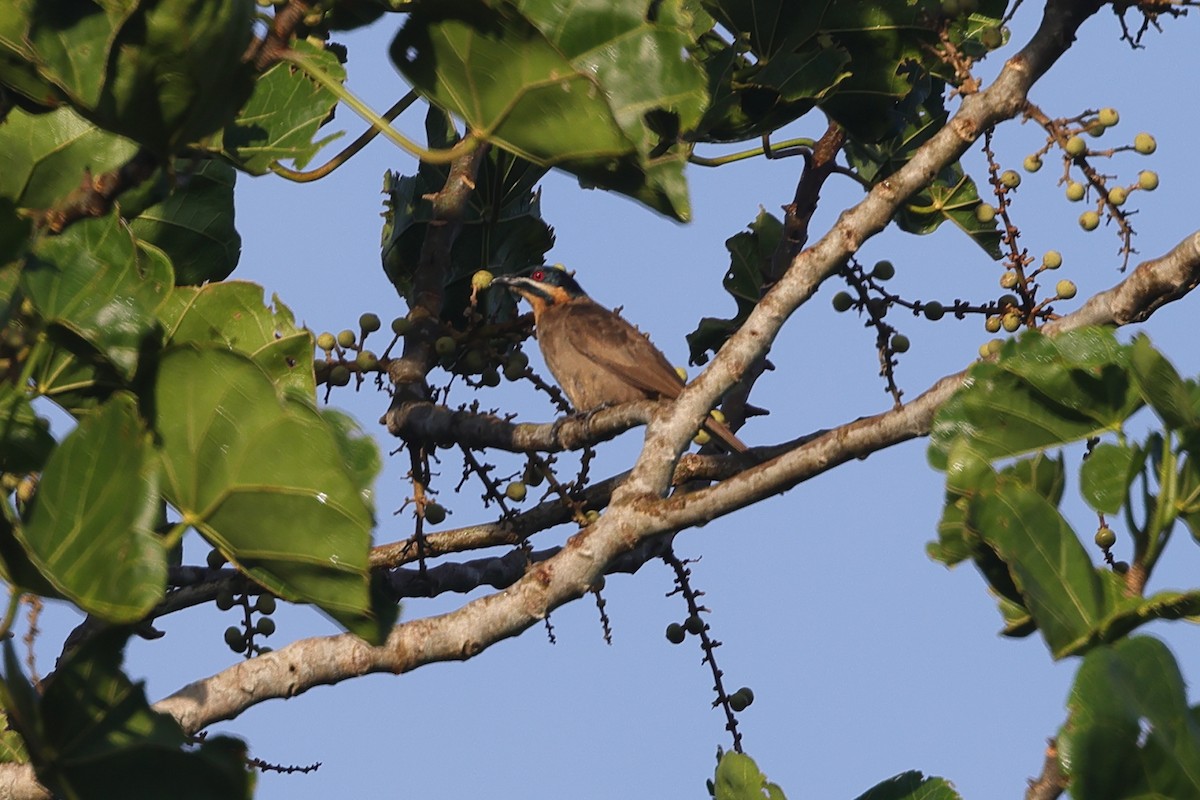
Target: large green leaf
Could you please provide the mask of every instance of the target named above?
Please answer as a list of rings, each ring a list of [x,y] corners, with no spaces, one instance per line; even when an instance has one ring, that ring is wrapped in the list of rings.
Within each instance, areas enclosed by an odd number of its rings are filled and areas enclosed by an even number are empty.
[[[176,169],[187,170],[176,176],[177,186],[165,199],[144,210],[130,221],[130,227],[136,238],[162,249],[173,264],[175,281],[179,284],[198,284],[225,279],[237,265],[240,254],[241,239],[234,224],[234,187],[236,172],[226,164],[210,159],[187,166],[187,162],[177,162]]]
[[[1091,651],[1082,662],[1068,701],[1070,716],[1058,735],[1059,762],[1070,781],[1072,796],[1097,800],[1152,796],[1176,798],[1200,796],[1200,730],[1194,710],[1189,709],[1183,680],[1176,662],[1167,647],[1153,638],[1137,637]]]
[[[1000,479],[995,491],[982,493],[971,503],[970,524],[1006,566],[1026,608],[1036,622],[1053,654],[1058,658],[1071,653],[1090,640],[1099,627],[1105,611],[1104,594],[1094,566],[1074,532],[1055,507],[1040,494],[1020,483]]]
[[[164,786],[170,786],[170,796],[182,800],[248,800],[255,780],[245,767],[245,743],[229,737],[208,737],[194,749],[174,719],[150,708],[142,684],[133,682],[122,672],[123,648],[130,631],[116,627],[97,634],[64,659],[37,698],[21,671],[10,641],[5,642],[5,672],[2,693],[14,727],[21,733],[40,781],[64,800],[105,800],[116,797],[132,800],[150,800],[163,797]],[[21,697],[16,713],[8,701]]]
[[[327,120],[338,100],[332,92],[289,63],[281,62],[271,67],[256,80],[252,95],[223,133],[222,146],[224,155],[242,170],[258,176],[269,172],[272,162],[290,160],[301,170],[325,144],[341,135],[337,133],[319,140],[315,139],[318,130]],[[347,73],[332,51],[320,48],[309,42],[301,40],[292,43],[292,48],[337,81],[344,81]]]
[[[218,344],[249,355],[266,373],[279,388],[292,390],[299,397],[311,400],[315,395],[315,379],[313,371],[313,340],[310,332],[296,325],[292,311],[277,298],[273,296],[274,308],[264,305],[262,286],[248,282],[229,281],[200,287],[178,287],[160,311],[169,344]]]
[[[10,111],[0,128],[0,152],[5,153],[5,167],[0,172],[0,197],[10,198],[19,208],[45,209],[53,206],[81,184],[87,171],[97,174],[114,169],[128,161],[137,151],[136,143],[98,128],[65,106],[52,112],[34,115],[17,109]]]
[[[80,423],[50,455],[35,496],[15,533],[38,568],[58,590],[88,612],[114,622],[133,622],[145,615],[163,595],[166,578],[166,552],[153,528],[158,506],[158,471],[150,436],[140,420],[133,396],[119,393]]]
[[[286,398],[262,367],[243,353],[221,347],[182,346],[168,349],[161,359],[154,388],[155,426],[161,438],[166,495],[185,520],[265,588],[286,599],[314,603],[357,634],[376,642],[383,640],[389,620],[371,604],[367,566],[372,516],[359,484],[361,468],[348,469],[338,439],[310,404]]]
[[[433,102],[463,118],[476,134],[536,164],[559,166],[579,176],[583,182],[623,192],[664,213],[686,220],[691,214],[683,172],[687,152],[676,144],[680,134],[696,126],[707,98],[704,73],[693,59],[679,57],[693,42],[690,15],[679,0],[652,3],[647,0],[588,0],[567,5],[550,0],[527,0],[511,5],[464,0],[417,8],[391,46],[392,58],[408,80]]]
[[[158,336],[155,311],[168,296],[173,282],[170,263],[160,255],[139,249],[127,225],[113,212],[105,217],[82,220],[72,225],[62,235],[41,237],[30,253],[22,276],[23,287],[45,320],[62,326],[96,347],[127,379],[136,371],[140,350]]]
[[[933,467],[946,470],[949,448],[959,437],[969,443],[970,452],[986,461],[1038,450],[1117,429],[1142,403],[1127,369],[1127,349],[1117,344],[1110,331],[1098,328],[1079,329],[1051,339],[1033,331],[1005,344],[998,362],[980,362],[973,365],[963,386],[939,411],[932,426],[928,456]]]
[[[27,34],[39,77],[53,84],[68,97],[78,112],[100,126],[136,140],[162,157],[225,126],[245,99],[252,87],[252,68],[242,58],[251,39],[255,5],[251,0],[237,0],[222,3],[209,0],[161,0],[151,3],[124,2],[95,5],[53,0],[33,5]]]

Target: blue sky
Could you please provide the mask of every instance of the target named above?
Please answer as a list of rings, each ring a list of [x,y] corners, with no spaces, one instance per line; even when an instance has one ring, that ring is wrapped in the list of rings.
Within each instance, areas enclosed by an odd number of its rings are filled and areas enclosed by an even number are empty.
[[[928,467],[920,440],[844,466],[750,509],[679,535],[676,551],[693,563],[729,686],[751,685],[757,700],[740,718],[746,749],[790,797],[852,798],[895,773],[911,768],[946,777],[972,800],[1015,797],[1040,767],[1044,742],[1059,727],[1076,662],[1053,663],[1040,639],[1004,640],[994,604],[970,565],[949,572],[923,553],[940,513],[942,477]],[[537,627],[463,664],[432,665],[403,676],[374,676],[260,706],[218,729],[247,737],[255,757],[282,764],[324,764],[312,775],[263,775],[258,796],[267,800],[351,797],[702,798],[717,745],[729,746],[695,639],[672,647],[662,630],[687,614],[665,566],[651,562],[636,575],[611,577],[605,594],[615,640],[606,646],[594,605],[586,599],[554,612],[555,645]],[[723,244],[765,208],[774,214],[791,196],[801,162],[794,159],[691,170],[694,222],[680,226],[619,197],[580,189],[571,177],[553,173],[544,183],[543,213],[558,235],[549,260],[564,262],[600,303],[619,306],[678,364],[687,360],[684,338],[700,317],[729,315],[734,306],[719,284],[729,261]],[[238,179],[238,226],[245,241],[237,276],[278,295],[315,331],[355,327],[360,312],[375,311],[386,321],[406,310],[378,266],[382,174],[416,168],[410,158],[379,139],[344,167],[316,185],[296,186],[276,178]],[[1146,49],[1131,52],[1110,12],[1087,22],[1076,45],[1031,96],[1050,116],[1072,116],[1088,108],[1117,107],[1123,120],[1107,137],[1122,144],[1144,129],[1159,140],[1155,156],[1122,155],[1101,170],[1131,182],[1139,169],[1158,169],[1163,184],[1154,194],[1135,193],[1137,247],[1146,258],[1167,251],[1194,228],[1196,88],[1185,76],[1196,74],[1195,19],[1166,20],[1166,35],[1149,34]],[[778,369],[762,378],[751,400],[772,411],[739,434],[751,445],[774,443],[888,408],[871,333],[854,314],[834,314],[831,283],[794,315],[770,354]],[[1056,163],[1025,176],[1012,211],[1031,254],[1058,248],[1081,293],[1064,311],[1120,280],[1117,237],[1107,228],[1085,235],[1074,221],[1083,208],[1063,200]],[[861,260],[891,259],[898,269],[892,288],[923,300],[995,297],[1001,269],[955,229],[915,238],[891,228],[865,246]],[[156,699],[237,659],[220,641],[233,616],[204,607],[162,622],[165,639],[131,646],[129,669]],[[913,344],[897,372],[910,399],[939,377],[965,367],[988,336],[977,318],[930,323],[893,312]],[[385,56],[397,23],[387,20],[348,37],[350,88],[380,110],[407,90]],[[1194,299],[1161,309],[1144,328],[1186,375],[1200,371],[1193,331]],[[392,515],[407,497],[405,456],[389,458],[378,487],[379,542],[401,539],[412,530],[409,514]],[[1188,586],[1198,567],[1196,546],[1180,528],[1151,587]],[[453,496],[460,468],[447,459],[439,483],[453,515],[442,528],[490,519],[473,487]],[[376,423],[389,402],[383,394],[342,390],[332,397],[390,450],[395,444]],[[1014,168],[1044,140],[1040,129],[1010,121],[996,132],[1001,166]],[[282,606],[274,645],[335,629],[314,611]],[[1200,645],[1192,628],[1181,622],[1147,629],[1170,642],[1188,678],[1200,668]],[[548,421],[553,411],[532,394],[506,385],[482,402],[518,411],[522,420]],[[852,182],[833,179],[811,228],[816,237],[862,192]],[[607,476],[632,464],[641,435],[636,430],[603,449],[592,475]],[[463,601],[456,596],[405,603],[405,619],[447,611]],[[1066,509],[1082,531],[1095,525],[1071,485]],[[54,631],[73,622],[69,612],[51,613],[42,649],[54,653]],[[1038,9],[1028,5],[1014,25],[1014,44],[1027,38]],[[815,114],[788,132],[817,137],[825,124]],[[363,124],[341,108],[334,124],[357,136]],[[564,527],[537,537],[538,548],[560,542],[573,531]],[[418,132],[422,113],[414,108],[400,122]],[[968,156],[968,170],[982,175],[978,148]],[[980,70],[992,76],[1011,45]]]

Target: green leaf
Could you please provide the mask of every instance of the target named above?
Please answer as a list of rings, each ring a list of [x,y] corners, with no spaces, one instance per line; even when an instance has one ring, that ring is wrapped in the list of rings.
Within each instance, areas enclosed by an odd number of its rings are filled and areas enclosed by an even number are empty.
[[[163,786],[171,786],[171,796],[187,800],[250,799],[254,779],[245,767],[246,745],[232,737],[208,737],[194,749],[183,749],[190,743],[174,719],[150,708],[142,684],[133,682],[122,672],[122,651],[130,630],[115,627],[96,634],[68,656],[47,681],[39,703],[22,714],[18,729],[25,735],[32,720],[43,733],[44,739],[24,736],[39,780],[59,796],[73,800],[101,800],[114,797],[145,800],[162,797]],[[6,685],[27,684],[15,661],[10,642],[6,642]]]
[[[313,339],[310,331],[298,327],[289,308],[273,295],[274,309],[265,305],[262,286],[244,281],[229,281],[198,287],[178,287],[160,312],[169,344],[217,344],[247,354],[259,365],[279,388],[293,392],[313,403],[316,389],[313,367]]]
[[[947,453],[959,437],[969,443],[970,453],[986,461],[1026,453],[1117,429],[1142,404],[1125,367],[1125,350],[1116,344],[1110,331],[1092,328],[1075,330],[1051,339],[1033,331],[1005,344],[998,362],[980,362],[972,366],[962,388],[939,410],[932,427],[928,455],[932,467],[948,470]]]
[[[715,772],[715,800],[763,800],[768,797],[772,800],[786,800],[783,792],[776,784],[770,783],[758,768],[753,759],[743,753],[727,752],[721,758]]]
[[[116,391],[129,385],[96,348],[69,330],[52,325],[44,333],[47,352],[36,362],[32,378],[38,394],[53,401],[76,418],[87,413]]]
[[[1133,596],[1128,595],[1124,577],[1106,570],[1099,573],[1105,596],[1106,615],[1099,625],[1100,639],[1106,642],[1118,641],[1143,624],[1156,620],[1175,620],[1200,616],[1200,591],[1179,592],[1175,591],[1157,592],[1149,597]]]
[[[752,62],[739,51],[739,45],[728,45],[718,36],[709,33],[691,53],[702,62],[708,76],[708,88],[712,99],[694,137],[697,141],[716,142],[741,141],[769,133],[806,114],[839,83],[849,75],[846,69],[850,56],[841,48],[827,46],[818,41],[809,42],[801,51],[781,53],[773,58]]]
[[[1136,637],[1091,651],[1082,661],[1067,705],[1071,714],[1058,735],[1059,761],[1070,780],[1072,796],[1103,800],[1158,794],[1164,797],[1200,797],[1200,728],[1188,706],[1183,679],[1167,646],[1152,638]]]
[[[950,221],[966,233],[995,260],[1001,259],[999,223],[994,219],[988,222],[980,222],[976,215],[976,210],[982,203],[975,183],[963,170],[959,163],[947,167],[925,188],[909,199],[895,217],[897,225],[907,232],[924,235],[933,232],[945,221]]]
[[[18,109],[11,110],[0,128],[0,152],[5,153],[5,168],[0,171],[0,197],[8,198],[19,208],[48,209],[79,187],[88,171],[98,174],[115,169],[128,161],[137,151],[136,143],[96,127],[66,106],[48,113],[34,115]]]
[[[712,92],[723,112],[734,106],[724,96],[733,93],[745,117],[740,133],[757,136],[765,126],[780,126],[790,120],[775,101],[784,82],[770,76],[773,71],[788,73],[797,56],[838,54],[837,73],[828,68],[814,69],[807,92],[827,115],[844,127],[852,139],[873,143],[893,134],[904,126],[914,91],[923,97],[931,76],[957,81],[958,76],[942,62],[937,52],[939,19],[926,5],[905,0],[877,0],[873,3],[836,0],[832,2],[797,4],[773,0],[715,0],[704,5],[754,58],[737,60],[709,71],[722,76]],[[984,2],[976,15],[998,25],[1004,2]],[[965,26],[951,26],[947,32],[952,42],[959,45],[971,31]],[[808,110],[802,106],[792,111],[791,120]],[[763,97],[763,87],[777,90]],[[727,136],[737,128],[724,130]]]
[[[1080,490],[1084,498],[1093,509],[1101,513],[1115,514],[1124,503],[1133,475],[1134,450],[1123,445],[1105,443],[1094,447],[1083,463],[1080,470]]]
[[[772,272],[772,259],[783,233],[782,223],[774,216],[761,209],[756,219],[743,231],[726,240],[725,245],[730,255],[730,267],[723,280],[724,288],[737,302],[737,313],[732,319],[703,318],[695,331],[687,335],[691,364],[707,363],[709,352],[716,353],[729,337],[740,328],[760,298],[762,290]]]
[[[452,246],[441,319],[444,323],[460,328],[467,324],[467,311],[472,293],[470,277],[483,267],[497,275],[513,274],[543,261],[554,241],[553,232],[541,217],[540,194],[534,187],[547,170],[498,148],[491,148],[481,165],[458,236]],[[422,163],[416,176],[400,176],[390,172],[385,175],[384,191],[387,196],[382,241],[382,259],[385,273],[410,305],[414,305],[413,282],[427,233],[435,214],[428,196],[439,191],[446,183],[449,168]],[[425,121],[430,148],[444,149],[459,141],[445,113],[432,106]],[[477,311],[489,320],[498,322],[515,316],[516,306],[508,292],[487,292],[477,299]]]
[[[252,94],[233,121],[225,128],[221,144],[224,154],[240,169],[254,175],[267,174],[273,162],[291,160],[297,169],[303,169],[324,145],[342,135],[341,131],[318,141],[315,137],[320,128],[328,119],[338,99],[332,93],[289,63],[281,62],[272,66],[256,80]],[[291,42],[291,47],[335,80],[345,82],[346,72],[334,53],[304,40]]]
[[[114,213],[105,217],[79,220],[60,235],[42,237],[30,252],[22,277],[22,287],[46,320],[63,326],[94,346],[127,379],[136,371],[140,350],[158,337],[155,311],[170,293],[173,282],[170,264],[160,256],[139,250],[126,224]]]
[[[39,75],[66,93],[78,112],[104,128],[132,138],[162,157],[225,126],[251,91],[253,77],[252,66],[241,59],[251,40],[255,6],[250,0],[216,3],[205,0],[160,0],[154,3],[107,3],[104,7],[62,2],[43,3],[36,6],[28,35],[37,59]]]
[[[0,15],[0,82],[15,93],[10,95],[17,106],[33,111],[43,111],[58,105],[65,99],[60,92],[39,75],[36,66],[37,57],[28,39],[34,0],[10,0],[5,7],[6,14]]]
[[[515,5],[491,6],[481,0],[416,8],[391,46],[392,59],[411,84],[440,107],[460,116],[477,135],[536,164],[561,167],[577,175],[583,183],[619,191],[680,220],[689,219],[690,209],[683,172],[687,151],[677,145],[680,134],[696,127],[707,98],[704,73],[693,59],[679,57],[692,43],[691,20],[681,1],[605,0],[563,4],[548,0],[527,0]]]
[[[1135,383],[1142,396],[1168,428],[1179,429],[1195,425],[1200,418],[1194,405],[1196,390],[1194,382],[1183,380],[1168,360],[1151,345],[1149,339],[1143,335],[1139,335],[1132,344],[1130,356],[1130,369]]]
[[[857,800],[961,800],[961,795],[955,791],[952,785],[944,779],[935,777],[926,778],[920,771],[909,771],[898,775],[874,787],[858,797]]]
[[[76,103],[88,107],[95,106],[99,101],[105,83],[110,50],[118,28],[136,8],[133,3],[110,3],[105,6],[59,2],[33,3],[28,19],[29,23],[25,36],[32,49],[31,55],[41,77],[53,83]]]
[[[221,347],[171,347],[162,356],[154,387],[155,425],[161,439],[167,498],[184,519],[262,586],[288,600],[314,603],[361,637],[377,643],[385,637],[387,620],[369,598],[368,556],[373,519],[359,484],[361,468],[347,468],[337,437],[309,404],[287,399],[264,369],[248,356]]]
[[[26,395],[10,382],[0,383],[0,472],[22,473],[40,471],[56,442],[49,432],[49,422],[35,413]]]
[[[88,612],[114,622],[133,622],[144,616],[163,595],[166,579],[166,552],[153,527],[157,512],[158,474],[153,448],[131,395],[117,394],[77,426],[51,454],[34,497],[15,533],[36,566],[60,592]]]
[[[168,197],[143,211],[130,221],[130,228],[137,238],[164,251],[173,265],[176,283],[189,285],[224,280],[236,267],[240,255],[241,239],[234,225],[234,187],[236,171],[219,161],[206,160],[193,164],[189,171],[181,161],[175,168],[186,170],[177,177],[178,185]]]
[[[1001,476],[994,492],[983,492],[972,502],[969,516],[971,525],[983,540],[1006,565],[1024,605],[1035,620],[1054,656],[1059,659],[1090,641],[1104,614],[1104,598],[1093,564],[1070,526],[1053,505],[1029,487]]]

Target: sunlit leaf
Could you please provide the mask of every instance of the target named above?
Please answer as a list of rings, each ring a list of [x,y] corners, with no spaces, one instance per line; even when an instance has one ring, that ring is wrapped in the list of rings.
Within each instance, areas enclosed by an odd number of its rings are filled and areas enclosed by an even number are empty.
[[[367,563],[373,517],[360,488],[361,468],[348,469],[336,437],[310,405],[284,397],[269,375],[247,355],[221,347],[182,346],[169,349],[161,359],[154,390],[155,426],[161,438],[167,498],[191,525],[265,588],[286,599],[315,603],[348,628],[371,641],[381,641],[388,623],[371,604]]]
[[[1104,614],[1102,596],[1093,565],[1074,532],[1053,506],[1030,489],[1019,485],[1001,485],[995,493],[988,493],[972,504],[972,525],[1006,565],[1022,598],[1055,655],[1060,656],[1089,637]]]
[[[131,622],[143,617],[163,595],[166,579],[166,553],[158,535],[152,529],[157,514],[158,470],[150,435],[141,422],[133,396],[119,393],[82,421],[50,455],[34,497],[15,532],[34,564],[59,591],[90,613],[115,622]]]
[[[325,144],[340,136],[340,132],[318,140],[316,134],[331,112],[337,101],[332,92],[289,63],[281,62],[272,66],[255,81],[253,92],[232,123],[223,131],[222,144],[224,153],[238,168],[255,175],[266,174],[273,161],[290,161],[302,170]],[[324,72],[337,81],[345,81],[346,72],[333,53],[302,39],[290,44],[297,52],[316,63]]]
[[[277,298],[273,298],[273,308],[264,304],[262,286],[244,281],[228,281],[200,287],[177,288],[159,312],[170,344],[216,344],[248,354],[279,387],[295,391],[298,397],[315,398],[315,379],[313,371],[313,340],[310,332],[297,326],[292,311]]]
[[[61,235],[41,237],[30,253],[22,276],[23,288],[46,319],[71,331],[95,347],[128,379],[136,369],[140,351],[147,341],[157,338],[157,319],[154,312],[169,294],[173,281],[170,264],[162,257],[139,249],[127,225],[114,213],[104,217],[81,220],[72,225]]]
[[[594,0],[566,5],[549,0],[527,0],[514,6],[469,2],[418,7],[391,46],[392,59],[408,80],[437,104],[463,118],[478,135],[538,165],[559,166],[577,175],[583,182],[628,194],[664,213],[687,220],[690,210],[682,169],[687,153],[675,145],[679,134],[697,125],[706,98],[704,74],[694,61],[680,56],[691,43],[690,16],[678,0],[651,4],[643,0]]]
[[[88,171],[98,174],[112,170],[127,162],[137,151],[137,145],[130,140],[97,128],[66,106],[52,112],[34,115],[18,109],[10,111],[0,128],[0,151],[5,154],[5,167],[0,172],[0,197],[10,198],[17,207],[36,209],[50,208],[80,186]]]
[[[963,387],[937,412],[930,435],[929,461],[935,468],[946,469],[949,446],[960,437],[967,441],[972,452],[986,460],[1022,454],[1118,429],[1126,418],[1142,403],[1124,364],[1126,356],[1109,331],[1094,328],[1076,330],[1054,338],[1031,332],[1005,344],[999,362],[979,362],[972,366]]]

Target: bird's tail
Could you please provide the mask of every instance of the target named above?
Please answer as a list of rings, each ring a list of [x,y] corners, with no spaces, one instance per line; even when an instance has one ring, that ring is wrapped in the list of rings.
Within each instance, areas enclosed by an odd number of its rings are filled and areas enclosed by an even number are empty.
[[[718,439],[729,451],[739,453],[746,453],[749,448],[723,423],[709,415],[703,426],[710,434]]]

